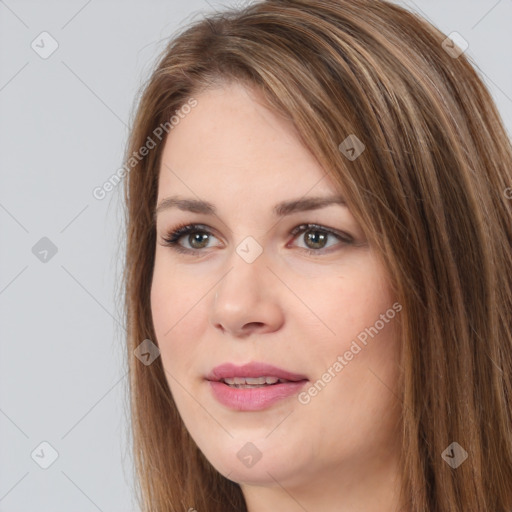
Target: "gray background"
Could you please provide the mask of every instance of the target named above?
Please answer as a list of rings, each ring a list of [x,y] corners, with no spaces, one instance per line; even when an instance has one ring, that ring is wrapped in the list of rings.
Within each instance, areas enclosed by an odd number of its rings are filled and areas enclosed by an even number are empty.
[[[133,500],[132,460],[128,445],[127,383],[118,290],[123,256],[120,185],[103,200],[94,199],[92,189],[101,185],[120,167],[135,95],[169,36],[183,23],[221,6],[212,0],[166,1],[0,1],[0,315],[1,340],[0,379],[0,511],[49,512],[128,511],[137,510]],[[510,135],[512,131],[512,0],[444,1],[420,0],[401,3],[419,12],[447,34],[456,30],[470,43],[466,53],[472,57],[498,105]],[[31,48],[32,40],[47,52],[51,40],[37,38],[45,30],[58,42],[58,49],[45,60]],[[48,442],[59,455],[46,470],[38,465],[52,462],[51,451],[42,441]],[[46,236],[58,251],[45,253],[48,242],[38,242]]]

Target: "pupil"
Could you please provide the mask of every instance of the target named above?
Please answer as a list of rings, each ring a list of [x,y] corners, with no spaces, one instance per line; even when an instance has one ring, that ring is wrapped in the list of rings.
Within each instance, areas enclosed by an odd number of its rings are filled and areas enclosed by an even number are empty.
[[[321,248],[325,245],[326,239],[326,234],[318,231],[312,231],[314,232],[309,232],[307,238],[307,242],[308,246],[310,242],[314,243],[313,248]]]
[[[207,241],[208,234],[206,233],[195,233],[195,234],[189,236],[189,243],[190,241],[192,247],[197,248],[201,248],[205,246],[206,244],[201,245],[202,242]],[[195,245],[197,241],[199,245]]]

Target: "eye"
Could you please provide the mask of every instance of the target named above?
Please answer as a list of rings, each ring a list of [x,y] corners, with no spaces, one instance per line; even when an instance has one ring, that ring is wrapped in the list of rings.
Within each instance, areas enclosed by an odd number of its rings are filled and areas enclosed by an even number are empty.
[[[315,224],[303,224],[294,228],[288,235],[300,240],[300,235],[304,235],[303,239],[305,243],[305,247],[298,247],[308,253],[317,255],[324,254],[326,248],[330,248],[333,245],[339,245],[343,246],[353,244],[354,240],[350,235],[328,228]],[[167,236],[163,238],[162,245],[170,247],[179,252],[200,256],[203,251],[201,250],[208,248],[208,244],[212,238],[216,238],[207,226],[199,224],[189,224],[178,227],[170,232]],[[330,238],[339,243],[329,244]],[[180,241],[184,238],[187,247]]]
[[[163,245],[168,246],[179,252],[188,253],[198,253],[199,250],[206,248],[210,238],[214,236],[207,227],[199,224],[187,224],[179,227],[169,233],[163,240]],[[183,246],[179,241],[187,235],[189,235],[184,240],[189,243],[189,247]]]
[[[303,224],[293,229],[290,234],[296,237],[296,239],[303,240],[305,244],[304,250],[310,253],[322,254],[322,250],[337,245],[336,243],[328,245],[330,239],[335,239],[343,245],[353,244],[354,240],[350,235],[340,232],[315,224]]]

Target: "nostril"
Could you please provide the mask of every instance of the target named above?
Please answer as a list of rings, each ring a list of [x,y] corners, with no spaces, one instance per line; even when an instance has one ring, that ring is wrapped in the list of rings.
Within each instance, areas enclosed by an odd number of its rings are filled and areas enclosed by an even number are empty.
[[[249,322],[243,326],[242,330],[251,330],[258,329],[265,325],[264,323],[260,322]]]

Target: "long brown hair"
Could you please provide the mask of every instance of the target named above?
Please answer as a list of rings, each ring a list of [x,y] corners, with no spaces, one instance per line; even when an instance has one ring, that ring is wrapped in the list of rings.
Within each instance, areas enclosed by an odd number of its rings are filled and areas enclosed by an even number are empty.
[[[436,512],[470,511],[508,512],[512,510],[512,232],[512,148],[496,106],[465,53],[457,56],[447,51],[444,34],[414,14],[382,0],[266,0],[242,9],[212,14],[186,27],[170,41],[140,96],[127,151],[128,160],[151,140],[156,145],[145,157],[132,161],[125,177],[126,227],[127,232],[124,282],[133,441],[139,499],[144,511],[238,512],[247,510],[240,487],[220,474],[209,463],[186,431],[170,392],[160,357],[147,367],[134,356],[134,349],[145,339],[156,341],[151,318],[150,295],[156,238],[153,214],[157,197],[159,168],[165,135],[173,129],[171,117],[206,88],[234,80],[262,90],[270,107],[293,122],[305,144],[345,193],[350,208],[385,264],[402,310],[400,325],[403,444],[401,453],[402,499],[406,510]],[[450,443],[458,442],[469,457],[455,470],[441,456]],[[360,157],[351,161],[340,149],[340,143],[353,134],[366,146]]]

